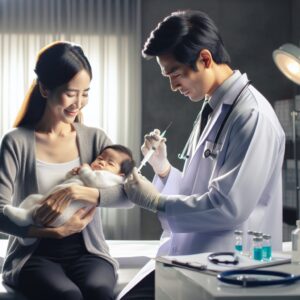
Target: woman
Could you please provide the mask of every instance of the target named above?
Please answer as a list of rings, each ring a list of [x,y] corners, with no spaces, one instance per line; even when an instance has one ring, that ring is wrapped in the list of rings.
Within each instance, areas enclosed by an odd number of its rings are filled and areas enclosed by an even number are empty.
[[[94,299],[112,299],[114,286],[116,281],[115,271],[117,266],[116,262],[110,257],[102,230],[99,205],[107,204],[111,200],[120,200],[124,194],[122,188],[118,187],[101,190],[80,186],[68,188],[49,197],[35,213],[35,222],[44,226],[36,226],[20,227],[11,222],[3,213],[3,206],[11,202],[16,206],[28,195],[34,193],[44,193],[63,179],[65,173],[83,163],[90,163],[103,148],[112,143],[102,130],[84,126],[80,122],[82,108],[88,103],[88,94],[92,73],[90,65],[80,46],[65,42],[56,42],[39,51],[35,69],[37,77],[26,97],[15,123],[16,128],[5,135],[2,140],[0,151],[0,231],[10,234],[8,251],[3,270],[3,279],[7,284],[17,288],[30,299]],[[95,207],[88,212],[80,209],[68,222],[57,228],[47,227],[63,210],[71,200],[82,199]],[[40,238],[32,246],[24,247],[17,242],[17,236]]]

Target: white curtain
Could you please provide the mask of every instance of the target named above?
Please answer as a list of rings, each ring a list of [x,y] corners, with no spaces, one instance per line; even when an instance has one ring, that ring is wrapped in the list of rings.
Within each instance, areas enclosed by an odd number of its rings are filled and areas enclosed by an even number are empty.
[[[31,83],[35,76],[33,71],[37,52],[45,45],[56,40],[65,40],[77,43],[81,45],[90,61],[93,69],[93,77],[88,105],[83,109],[84,123],[91,126],[103,128],[114,142],[124,144],[132,149],[134,156],[137,161],[140,153],[141,98],[140,43],[140,0],[7,0],[0,2],[0,135],[2,136],[12,125],[18,110]],[[130,210],[116,209],[104,209],[102,213],[106,237],[110,239],[136,239],[140,237],[139,231],[140,217],[139,210],[135,208]]]

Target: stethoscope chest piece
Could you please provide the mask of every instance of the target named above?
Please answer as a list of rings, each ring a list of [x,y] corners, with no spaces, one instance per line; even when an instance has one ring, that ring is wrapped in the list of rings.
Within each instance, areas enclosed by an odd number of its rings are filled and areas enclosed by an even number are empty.
[[[241,88],[239,92],[236,96],[226,115],[225,115],[221,124],[218,130],[215,135],[214,139],[214,143],[208,142],[205,143],[210,143],[209,147],[205,146],[203,154],[203,157],[206,158],[210,157],[211,159],[215,159],[220,149],[220,146],[218,142],[222,132],[229,117],[239,100],[240,96],[243,92],[249,85],[251,81],[247,81]],[[188,154],[190,147],[191,142],[193,141],[194,135],[196,131],[196,126],[199,126],[198,122],[200,119],[200,112],[197,117],[194,123],[194,126],[192,131],[187,142],[184,147],[181,154],[177,155],[179,159],[186,159],[190,157],[186,154]]]
[[[207,158],[214,159],[216,158],[221,148],[221,144],[216,144],[209,141],[206,141],[203,153],[203,158]]]
[[[204,152],[204,158],[209,158],[207,157],[211,156],[212,153],[210,149],[206,149]]]

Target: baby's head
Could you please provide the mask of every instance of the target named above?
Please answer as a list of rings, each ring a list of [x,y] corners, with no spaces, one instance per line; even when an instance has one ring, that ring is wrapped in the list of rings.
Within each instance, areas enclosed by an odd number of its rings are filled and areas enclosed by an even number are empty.
[[[117,144],[116,144],[105,147],[97,157],[90,165],[93,170],[104,170],[109,171],[115,174],[121,175],[127,177],[131,173],[133,168],[135,165],[132,154],[131,150],[124,146]]]

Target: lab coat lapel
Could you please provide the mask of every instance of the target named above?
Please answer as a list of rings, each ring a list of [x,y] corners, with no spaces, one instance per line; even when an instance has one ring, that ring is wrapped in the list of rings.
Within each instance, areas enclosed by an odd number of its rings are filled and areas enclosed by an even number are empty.
[[[197,152],[201,151],[203,152],[205,141],[207,137],[214,125],[220,113],[221,112],[216,112],[216,113],[212,115],[210,120],[208,121],[207,125],[204,130],[199,140],[195,151],[192,157],[190,157],[187,161],[185,165],[184,172],[187,172],[187,169],[190,169],[193,165],[193,160],[194,162],[196,157],[198,158],[197,163],[199,163],[198,160],[200,161],[202,159],[202,155],[201,155]]]
[[[193,156],[188,159],[184,167],[184,171],[185,173],[191,164],[192,164],[195,157],[202,157],[202,155],[199,156],[198,151],[202,151],[203,152],[206,140],[207,140],[208,135],[210,135],[212,129],[213,129],[216,122],[222,112],[223,106],[224,105],[229,105],[231,106],[240,92],[248,81],[248,78],[246,74],[243,74],[236,80],[220,100],[218,105],[215,109],[215,110],[212,114],[202,134],[201,135],[194,153]]]

